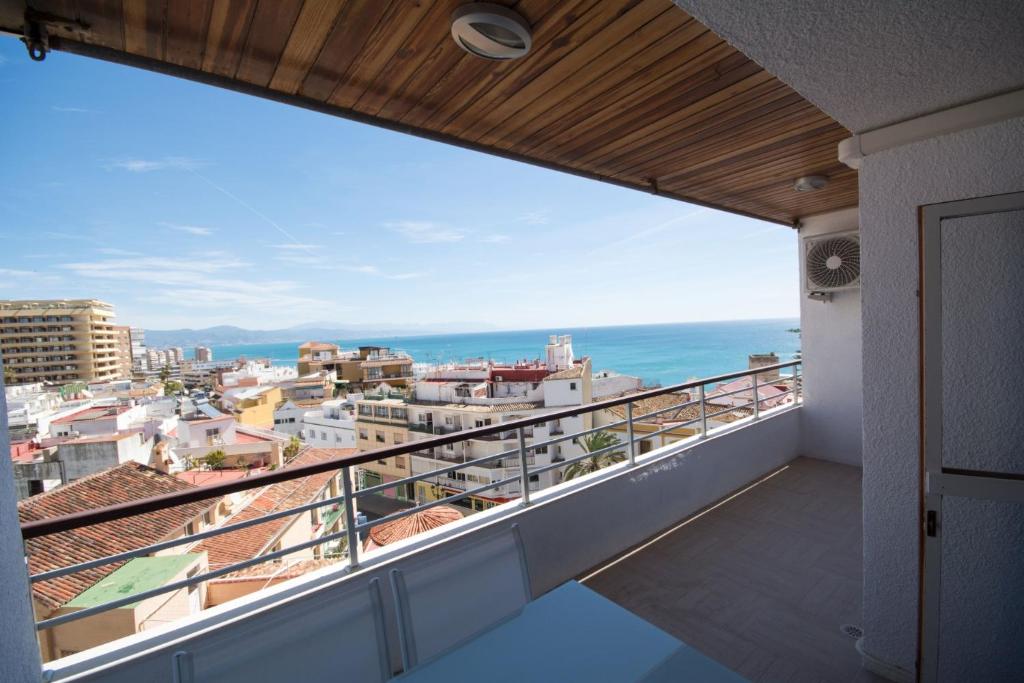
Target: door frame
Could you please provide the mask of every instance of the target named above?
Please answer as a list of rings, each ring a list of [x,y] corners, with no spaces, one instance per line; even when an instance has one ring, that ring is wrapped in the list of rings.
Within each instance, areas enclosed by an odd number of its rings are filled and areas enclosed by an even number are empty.
[[[920,556],[920,630],[918,654],[918,679],[926,683],[937,681],[939,660],[942,526],[942,501],[945,496],[963,497],[1024,503],[1024,475],[942,467],[942,380],[941,222],[947,219],[1024,210],[1024,191],[920,206],[920,268],[921,290],[920,322],[921,346],[921,498],[919,526]]]

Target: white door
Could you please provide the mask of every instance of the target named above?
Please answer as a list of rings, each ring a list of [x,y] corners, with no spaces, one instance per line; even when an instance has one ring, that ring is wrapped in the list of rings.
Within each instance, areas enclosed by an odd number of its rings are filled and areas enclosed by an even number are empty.
[[[922,211],[923,481],[922,537],[923,559],[921,674],[922,681],[1024,681],[1024,192],[927,206]]]

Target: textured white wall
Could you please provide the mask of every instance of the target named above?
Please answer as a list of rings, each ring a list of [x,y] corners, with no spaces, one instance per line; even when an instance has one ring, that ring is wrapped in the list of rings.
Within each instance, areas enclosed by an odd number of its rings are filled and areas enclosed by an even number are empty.
[[[1019,154],[1024,133],[1024,118],[924,141],[866,157],[860,171],[860,221],[862,248],[863,387],[865,392],[863,461],[864,529],[864,650],[870,655],[909,671],[914,669],[917,648],[919,504],[919,404],[918,209],[921,205],[1024,190],[1024,158]]]
[[[930,0],[926,3],[896,0],[674,0],[677,4],[852,131],[859,132],[1024,87],[1024,15],[1020,0],[987,0],[978,3],[961,0]]]
[[[836,292],[831,302],[810,300],[803,295],[803,239],[823,234],[856,231],[858,226],[858,211],[854,208],[804,219],[798,244],[801,264],[801,351],[804,362],[804,404],[802,412],[802,450],[805,455],[857,466],[861,465],[862,437],[862,393],[861,294],[859,289]]]
[[[29,597],[30,593],[25,564],[17,511],[17,496],[14,481],[12,463],[6,451],[9,441],[5,393],[0,390],[0,452],[5,453],[0,459],[0,614],[3,620],[4,637],[0,639],[0,681],[13,683],[34,682],[40,679],[40,658]],[[2,361],[0,361],[0,389],[3,389],[2,372]]]

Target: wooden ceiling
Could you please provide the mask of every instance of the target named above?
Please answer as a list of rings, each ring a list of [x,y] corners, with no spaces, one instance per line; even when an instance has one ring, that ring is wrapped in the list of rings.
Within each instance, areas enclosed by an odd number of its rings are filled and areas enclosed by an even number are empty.
[[[534,48],[524,59],[496,63],[465,54],[450,37],[450,15],[463,0],[30,0],[31,10],[88,24],[84,32],[48,23],[53,47],[150,68],[600,179],[650,192],[789,224],[802,216],[857,205],[857,173],[837,162],[836,146],[849,132],[667,0],[524,0],[504,2],[530,21]],[[811,174],[826,174],[831,181],[825,190],[800,194],[791,189],[795,177]],[[9,29],[11,17],[25,13],[25,0],[0,0],[0,18]]]

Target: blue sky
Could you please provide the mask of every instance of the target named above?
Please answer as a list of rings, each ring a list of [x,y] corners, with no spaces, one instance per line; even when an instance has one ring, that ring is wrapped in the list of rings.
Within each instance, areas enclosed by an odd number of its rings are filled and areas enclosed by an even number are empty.
[[[262,330],[320,321],[340,324],[439,325],[455,321],[505,329],[798,316],[796,235],[789,229],[419,139],[193,83],[61,53],[51,53],[43,63],[30,62],[20,42],[0,37],[0,82],[6,103],[0,112],[4,149],[0,175],[0,298],[101,298],[116,305],[120,323],[159,329],[230,324]]]

